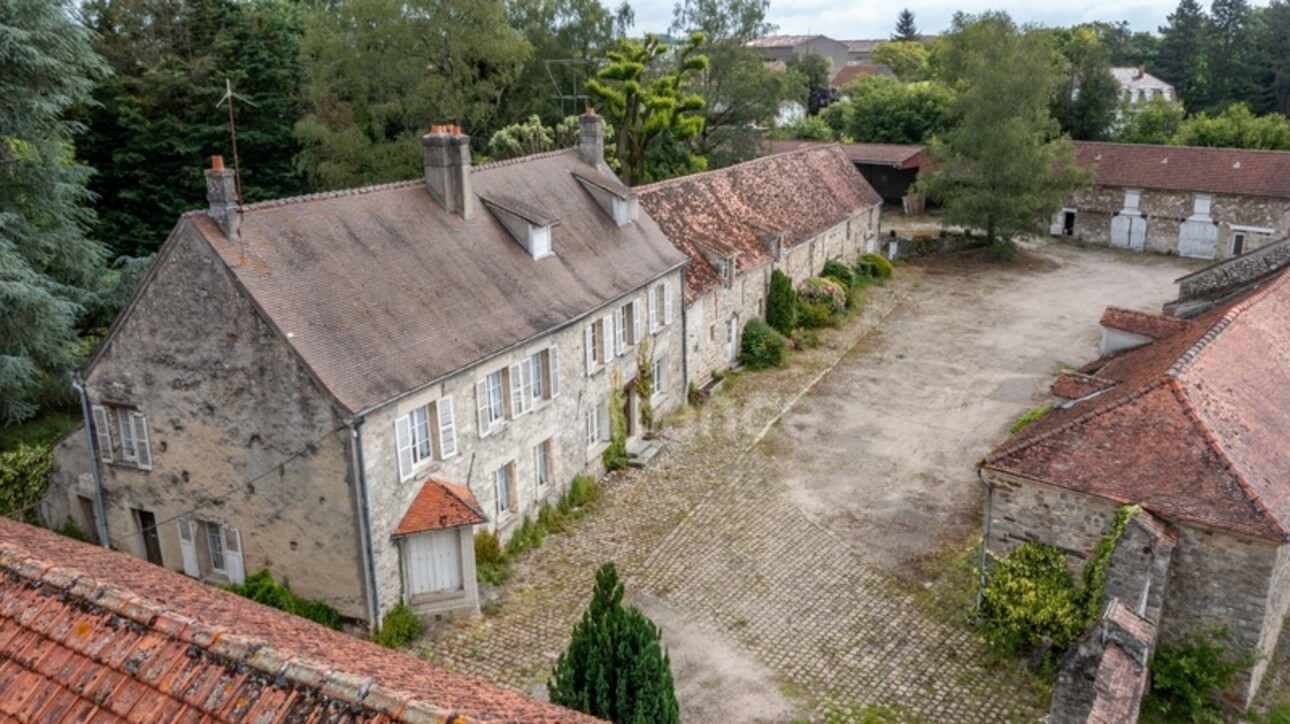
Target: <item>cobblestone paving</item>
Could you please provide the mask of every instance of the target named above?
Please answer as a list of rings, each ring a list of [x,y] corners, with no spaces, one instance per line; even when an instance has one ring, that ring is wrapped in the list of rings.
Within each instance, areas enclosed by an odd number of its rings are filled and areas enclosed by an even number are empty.
[[[840,539],[812,523],[787,499],[781,484],[765,475],[770,467],[754,443],[780,414],[923,281],[918,270],[908,270],[886,285],[866,291],[864,311],[841,329],[827,331],[823,348],[797,353],[789,369],[740,376],[698,411],[684,411],[663,430],[669,446],[648,469],[615,474],[605,481],[607,495],[569,533],[548,537],[543,547],[530,553],[501,592],[503,603],[495,614],[441,627],[421,642],[423,657],[464,673],[530,693],[544,679],[589,598],[595,569],[606,560],[615,560],[631,591],[640,586],[680,611],[721,629],[787,682],[782,688],[810,710],[812,720],[845,719],[858,710],[897,712],[900,718],[942,722],[1005,720],[1011,705],[1029,696],[993,680],[981,649],[969,633],[929,618],[901,586],[865,565]]]

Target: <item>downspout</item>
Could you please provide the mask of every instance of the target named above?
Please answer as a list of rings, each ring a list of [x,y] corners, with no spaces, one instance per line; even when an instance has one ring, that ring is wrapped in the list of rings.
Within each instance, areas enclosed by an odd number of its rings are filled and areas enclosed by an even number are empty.
[[[74,372],[69,374],[72,386],[77,390],[80,398],[83,420],[83,427],[86,433],[89,458],[95,489],[95,511],[97,532],[102,548],[110,548],[108,528],[105,511],[104,495],[98,463],[100,458],[96,446],[96,439],[92,424],[89,405],[84,387]]]
[[[365,585],[367,592],[366,598],[368,606],[369,628],[374,631],[380,624],[379,590],[377,586],[374,555],[371,534],[370,510],[361,433],[361,429],[364,419],[361,417],[346,424],[351,429],[354,466],[354,475],[359,501],[359,522]]]
[[[686,286],[686,271],[688,267],[688,263],[681,267],[679,296],[681,303],[682,367],[683,388],[682,393],[682,406],[689,405],[689,396],[690,380],[688,374],[688,357],[690,353],[688,337],[687,307],[685,290]]]
[[[986,567],[988,544],[991,531],[993,488],[985,479],[982,472],[982,468],[979,464],[976,468],[976,476],[986,490],[986,496],[985,517],[983,523],[983,535],[978,564],[978,588],[976,596],[976,609],[979,613],[981,608],[984,588],[987,582],[985,573]]]

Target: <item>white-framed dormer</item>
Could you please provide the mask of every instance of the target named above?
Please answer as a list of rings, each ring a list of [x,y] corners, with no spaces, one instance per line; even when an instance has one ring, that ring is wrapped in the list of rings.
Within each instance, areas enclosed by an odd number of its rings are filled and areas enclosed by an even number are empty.
[[[573,172],[574,177],[592,197],[605,213],[620,227],[636,221],[639,215],[639,199],[637,193],[617,180]]]
[[[493,214],[512,236],[534,259],[541,259],[553,255],[553,229],[560,223],[558,219],[518,200],[506,197],[481,197],[481,201]]]

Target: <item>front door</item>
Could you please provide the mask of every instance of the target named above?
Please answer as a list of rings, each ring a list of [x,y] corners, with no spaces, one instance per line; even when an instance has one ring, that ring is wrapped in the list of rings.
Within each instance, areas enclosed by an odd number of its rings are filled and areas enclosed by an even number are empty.
[[[1121,214],[1113,217],[1111,227],[1111,241],[1113,245],[1135,250],[1143,250],[1145,245],[1145,237],[1147,226],[1147,221],[1144,217],[1133,214]]]
[[[1180,256],[1191,258],[1213,259],[1215,255],[1217,236],[1217,227],[1214,223],[1207,221],[1189,221],[1182,222],[1179,233],[1178,252]]]
[[[623,395],[624,399],[623,406],[623,411],[626,422],[626,437],[630,439],[636,436],[639,428],[639,424],[637,418],[637,391],[636,380],[634,379],[624,385]]]
[[[732,317],[727,321],[726,340],[726,353],[727,361],[732,363],[735,361],[737,353],[737,338],[738,336],[737,317]]]
[[[149,562],[159,566],[163,565],[158,533],[156,526],[155,516],[152,512],[135,509],[135,515],[142,538],[146,558]]]
[[[408,536],[405,540],[406,569],[408,574],[408,592],[410,596],[432,593],[461,590],[463,586],[459,531],[455,529],[434,531]]]

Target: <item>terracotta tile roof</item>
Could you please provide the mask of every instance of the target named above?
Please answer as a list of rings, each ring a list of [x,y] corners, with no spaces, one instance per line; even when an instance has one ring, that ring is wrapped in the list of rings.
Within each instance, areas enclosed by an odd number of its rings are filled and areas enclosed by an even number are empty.
[[[1290,199],[1290,152],[1253,150],[1075,141],[1080,166],[1095,168],[1095,185],[1103,186],[1202,192]]]
[[[825,37],[821,35],[781,35],[779,36],[771,36],[753,39],[746,43],[746,47],[767,49],[776,48],[793,48],[808,42],[817,38]]]
[[[1087,366],[1084,371],[1116,383],[1115,389],[1044,416],[987,457],[982,467],[1127,503],[1137,503],[1169,520],[1181,520],[1274,540],[1286,540],[1290,525],[1290,447],[1285,444],[1290,432],[1290,276],[1288,269],[1265,287],[1235,299],[1191,321],[1173,335]]]
[[[1062,373],[1052,385],[1051,392],[1056,397],[1071,400],[1078,400],[1098,392],[1102,392],[1115,386],[1115,382],[1077,372],[1067,371]]]
[[[834,144],[829,142],[780,140],[770,140],[767,145],[771,153],[783,153],[808,148],[835,145],[841,146],[847,156],[853,163],[874,165],[887,165],[898,169],[919,168],[927,164],[922,145],[859,143],[846,143]]]
[[[591,718],[444,670],[400,652],[392,651],[247,600],[134,558],[0,518],[0,721],[247,721],[264,722],[333,720],[398,721],[499,721],[592,722]]]
[[[1187,327],[1187,321],[1178,318],[1141,312],[1113,306],[1108,306],[1099,322],[1101,326],[1144,336],[1157,340],[1174,334]]]
[[[1142,510],[1130,520],[1130,524],[1139,526],[1147,532],[1158,545],[1167,550],[1172,550],[1177,544],[1177,534],[1176,529],[1164,520],[1146,510]]]
[[[847,47],[848,52],[853,53],[862,53],[871,52],[883,43],[888,41],[885,39],[863,39],[861,40],[854,40],[838,41]]]
[[[432,530],[439,530],[483,523],[488,521],[475,497],[468,488],[432,478],[425,482],[392,535],[397,537]]]
[[[686,176],[638,188],[641,206],[652,216],[669,239],[691,259],[686,275],[686,298],[691,301],[721,285],[722,279],[717,269],[705,258],[702,248],[722,246],[739,251],[736,270],[741,273],[771,260],[768,237],[780,236],[781,249],[785,251],[868,208],[881,204],[878,196],[835,144],[761,158],[719,170]]]
[[[343,407],[354,412],[367,410],[541,334],[577,320],[598,307],[686,262],[647,216],[619,228],[572,173],[595,179],[606,175],[567,150],[476,167],[471,175],[475,196],[521,204],[533,214],[560,221],[550,236],[554,255],[536,261],[477,199],[474,220],[445,212],[418,181],[253,204],[243,213],[240,241],[229,242],[205,212],[193,212],[182,218],[179,233],[197,232],[218,254],[259,306]],[[617,179],[603,178],[608,187]]]
[[[867,77],[878,76],[890,76],[895,75],[888,66],[879,64],[855,64],[845,66],[836,70],[830,81],[831,85],[840,88]]]

